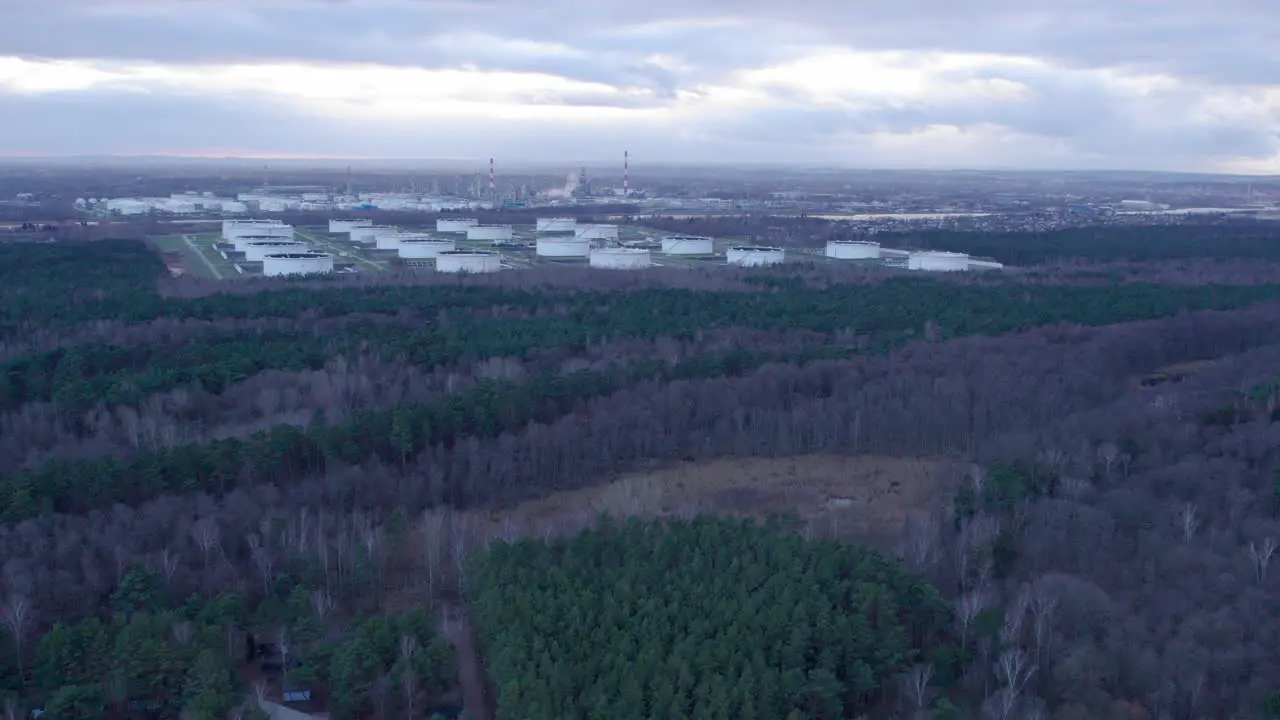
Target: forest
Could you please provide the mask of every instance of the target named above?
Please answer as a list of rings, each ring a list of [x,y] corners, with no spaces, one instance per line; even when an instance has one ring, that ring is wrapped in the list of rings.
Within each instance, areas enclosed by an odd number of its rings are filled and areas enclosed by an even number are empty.
[[[1280,718],[1280,580],[1268,570],[1280,537],[1280,278],[1258,227],[1110,228],[1045,237],[966,234],[972,252],[1020,259],[1024,272],[944,278],[796,263],[772,269],[658,270],[629,276],[556,267],[475,278],[399,277],[222,283],[169,278],[152,248],[135,240],[0,245],[0,698],[14,717],[42,708],[45,717],[254,717],[265,700],[343,718],[469,716],[481,718]],[[928,493],[889,522],[883,508],[831,496],[817,512],[798,508],[794,491],[718,490],[708,469],[697,503],[641,496],[635,479],[662,467],[817,457],[906,458],[929,464]]]

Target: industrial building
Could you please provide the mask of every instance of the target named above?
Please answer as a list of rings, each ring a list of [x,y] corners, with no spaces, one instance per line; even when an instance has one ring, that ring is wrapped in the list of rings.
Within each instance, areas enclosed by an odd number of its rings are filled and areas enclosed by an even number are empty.
[[[619,237],[619,230],[617,225],[613,225],[596,224],[577,226],[575,233],[575,237],[580,240],[603,240],[616,241]]]
[[[645,249],[613,247],[589,249],[589,265],[594,268],[628,270],[648,268],[651,264],[650,251]]]
[[[705,256],[714,255],[714,240],[709,237],[685,235],[674,235],[663,238],[661,242],[662,253],[670,255]]]
[[[914,251],[909,254],[907,262],[907,269],[913,270],[941,272],[956,271],[968,271],[970,262],[969,255],[962,253],[939,251]]]
[[[825,254],[828,258],[849,260],[854,259],[879,259],[882,255],[879,242],[863,241],[848,241],[836,240],[826,243]]]
[[[591,242],[585,239],[562,237],[539,237],[536,242],[535,254],[540,257],[557,258],[585,258],[590,254]]]
[[[466,238],[470,241],[487,241],[497,244],[508,242],[513,239],[514,235],[512,227],[508,225],[496,226],[491,226],[473,225],[466,229]]]
[[[571,233],[577,231],[577,222],[576,218],[568,217],[550,217],[536,219],[536,232],[541,233]]]
[[[249,242],[242,246],[246,262],[263,262],[265,255],[305,251],[309,249],[305,243],[292,240],[268,240],[262,241]]]
[[[478,220],[473,218],[438,218],[436,222],[436,228],[437,232],[448,233],[467,233],[468,228],[478,225]]]
[[[397,249],[400,258],[409,260],[434,259],[442,252],[456,251],[456,242],[452,240],[444,240],[427,236],[425,240],[408,240],[402,239]]]
[[[496,272],[501,269],[501,258],[497,253],[491,252],[468,250],[441,251],[436,258],[436,268],[438,272],[455,273],[479,273]]]
[[[766,266],[784,262],[786,254],[784,249],[779,247],[755,246],[735,246],[729,248],[727,255],[727,263],[734,265],[753,267]]]
[[[268,254],[263,259],[263,276],[276,276],[322,274],[331,273],[334,268],[333,257],[327,253],[315,252],[291,252],[287,253]]]
[[[372,219],[329,219],[329,233],[336,234],[350,233],[354,228],[361,227],[369,227],[373,225]]]
[[[291,241],[295,238],[292,226],[252,226],[244,228],[236,228],[231,231],[232,236],[229,241],[233,244],[236,250],[243,252],[248,244],[259,242],[276,242]]]

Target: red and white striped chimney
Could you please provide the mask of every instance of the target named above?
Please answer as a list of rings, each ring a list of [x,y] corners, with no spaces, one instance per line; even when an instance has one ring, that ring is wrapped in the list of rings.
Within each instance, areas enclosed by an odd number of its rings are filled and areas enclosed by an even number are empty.
[[[495,179],[494,162],[493,158],[490,158],[489,190],[491,195],[495,192]]]

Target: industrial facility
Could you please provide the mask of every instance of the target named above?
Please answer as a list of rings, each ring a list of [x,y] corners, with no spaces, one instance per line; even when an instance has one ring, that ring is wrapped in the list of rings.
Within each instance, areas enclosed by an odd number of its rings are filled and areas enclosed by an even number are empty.
[[[538,218],[536,221],[535,231],[538,233],[574,233],[577,229],[577,219],[570,217],[550,217],[548,218]]]
[[[645,249],[614,247],[594,248],[589,251],[589,265],[594,268],[626,270],[642,269],[651,266],[651,258],[650,251]]]
[[[514,236],[513,228],[508,225],[496,225],[492,226],[472,225],[466,229],[466,238],[470,241],[488,241],[496,244],[500,244],[508,242],[512,240]]]
[[[586,258],[591,252],[591,241],[586,239],[562,237],[539,237],[536,242],[535,254],[539,257],[556,258]]]
[[[266,255],[284,253],[305,251],[309,249],[305,243],[291,240],[268,240],[262,241],[249,242],[242,246],[246,262],[262,262]]]
[[[617,225],[613,225],[596,224],[577,226],[575,232],[575,237],[580,240],[604,240],[617,241],[619,237],[619,230]]]
[[[467,233],[468,228],[478,225],[478,220],[473,218],[438,218],[436,221],[436,231],[444,233]]]
[[[836,240],[826,243],[825,254],[827,258],[849,260],[856,259],[881,259],[881,248],[879,242]]]
[[[373,225],[372,219],[332,219],[329,222],[329,233],[334,234],[344,234],[351,233],[353,229],[360,227],[369,227]]]
[[[263,258],[263,276],[276,276],[325,274],[333,272],[334,266],[333,257],[327,253],[315,252],[290,252],[269,254]]]
[[[456,242],[452,240],[446,240],[424,235],[425,239],[420,240],[412,239],[402,239],[397,249],[400,258],[410,260],[435,259],[441,252],[451,252],[456,250]]]
[[[352,243],[370,244],[374,244],[379,234],[398,232],[398,228],[390,226],[383,226],[368,225],[364,226],[356,226],[350,229],[350,239]]]
[[[497,253],[491,252],[467,250],[440,251],[436,259],[436,268],[438,272],[453,273],[481,273],[496,272],[501,269],[501,258]]]
[[[732,265],[755,267],[777,264],[784,262],[786,256],[785,249],[778,247],[756,246],[736,246],[728,248],[727,262]]]
[[[909,254],[907,262],[907,269],[912,270],[941,272],[956,271],[969,271],[970,259],[968,254],[942,251],[914,251]]]
[[[661,247],[663,253],[669,255],[702,256],[709,256],[714,254],[714,240],[709,237],[685,235],[675,235],[662,238]]]

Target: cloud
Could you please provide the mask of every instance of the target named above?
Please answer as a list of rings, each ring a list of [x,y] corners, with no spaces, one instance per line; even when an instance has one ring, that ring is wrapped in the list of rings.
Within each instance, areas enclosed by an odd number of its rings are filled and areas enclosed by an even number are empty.
[[[87,152],[203,151],[213,147],[257,148],[264,152],[430,156],[610,157],[626,146],[656,159],[767,160],[910,166],[951,165],[1280,170],[1280,6],[1255,0],[1223,0],[1212,7],[1199,0],[1050,3],[1046,0],[870,0],[856,5],[836,0],[704,0],[700,2],[593,0],[185,0],[6,0],[0,43],[0,151]]]

